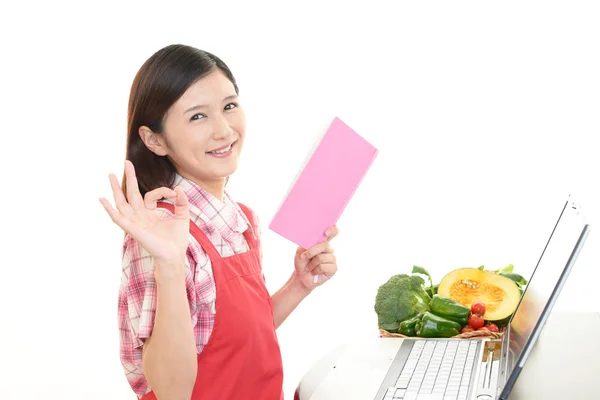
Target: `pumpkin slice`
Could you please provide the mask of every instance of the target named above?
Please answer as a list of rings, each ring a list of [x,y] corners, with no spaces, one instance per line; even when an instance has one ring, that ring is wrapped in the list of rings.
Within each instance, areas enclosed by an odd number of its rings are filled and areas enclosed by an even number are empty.
[[[521,295],[519,288],[514,281],[506,277],[499,275],[492,271],[482,271],[476,268],[462,268],[451,271],[441,281],[438,288],[438,295],[448,297],[470,308],[474,302],[479,301],[485,305],[486,309],[484,319],[490,321],[501,321],[512,315],[517,308]]]

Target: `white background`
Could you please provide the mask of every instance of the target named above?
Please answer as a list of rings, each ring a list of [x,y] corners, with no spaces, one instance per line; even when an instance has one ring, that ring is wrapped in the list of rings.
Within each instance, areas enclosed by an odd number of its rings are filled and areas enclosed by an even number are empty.
[[[112,6],[105,1],[93,3],[27,2],[17,8],[16,1],[1,10],[1,93],[3,233],[0,273],[0,399],[62,399],[134,399],[119,365],[116,304],[120,273],[121,232],[110,221],[96,198],[110,195],[107,173],[122,173],[128,91],[137,69],[155,50],[172,43],[185,43],[216,53],[228,63],[237,78],[248,119],[248,138],[240,168],[229,184],[234,197],[254,208],[263,221],[266,275],[273,292],[290,276],[295,246],[266,228],[318,135],[336,115],[379,148],[381,153],[339,222],[341,234],[334,242],[340,271],[333,280],[313,293],[279,330],[285,370],[285,387],[287,399],[306,370],[320,357],[343,341],[377,334],[374,298],[378,287],[393,274],[410,271],[414,264],[429,268],[437,282],[452,268],[483,265],[496,269],[512,262],[518,272],[528,275],[535,264],[567,194],[576,193],[592,225],[598,225],[600,160],[597,139],[600,128],[600,8],[593,2],[531,3],[431,2],[397,5],[393,2],[302,2],[298,5],[251,2],[126,2]],[[600,311],[598,296],[599,236],[595,226],[556,308]]]

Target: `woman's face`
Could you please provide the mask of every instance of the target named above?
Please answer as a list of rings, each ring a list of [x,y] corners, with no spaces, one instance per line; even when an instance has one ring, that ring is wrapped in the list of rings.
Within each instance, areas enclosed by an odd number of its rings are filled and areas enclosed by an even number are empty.
[[[164,119],[164,154],[170,157],[180,175],[197,183],[212,183],[223,182],[225,178],[234,173],[237,168],[245,134],[245,115],[239,105],[235,89],[232,83],[219,68],[192,84],[188,89],[169,110]]]

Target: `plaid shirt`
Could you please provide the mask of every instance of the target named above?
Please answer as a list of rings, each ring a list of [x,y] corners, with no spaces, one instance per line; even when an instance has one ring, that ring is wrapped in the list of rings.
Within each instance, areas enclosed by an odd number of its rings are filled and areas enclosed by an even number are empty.
[[[154,275],[153,258],[134,239],[127,235],[123,244],[122,273],[118,302],[118,314],[120,334],[120,356],[127,380],[139,398],[151,390],[143,374],[142,363],[143,341],[151,335],[155,318],[157,291]],[[179,176],[175,185],[181,185],[190,201],[190,218],[210,240],[223,258],[247,251],[249,247],[242,233],[251,225],[242,211],[226,192],[223,202],[192,182]],[[191,235],[187,254],[186,273],[186,286],[191,316],[191,321],[195,336],[197,352],[200,353],[210,337],[214,324],[216,291],[211,262],[208,256],[196,240]],[[249,229],[259,237],[260,231],[257,217],[253,214],[253,219],[257,224]],[[160,212],[170,215],[169,211],[160,208]]]

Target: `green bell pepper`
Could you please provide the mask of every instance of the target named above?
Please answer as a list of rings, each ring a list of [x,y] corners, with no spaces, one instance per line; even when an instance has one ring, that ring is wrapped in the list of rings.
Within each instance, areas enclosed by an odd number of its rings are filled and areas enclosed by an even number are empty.
[[[502,276],[506,277],[514,281],[518,286],[522,286],[527,284],[528,282],[522,275],[514,273],[504,272],[499,272],[498,274]]]
[[[460,324],[456,322],[433,314],[429,312],[425,312],[416,326],[416,334],[418,337],[429,338],[446,338],[458,335],[462,328]]]
[[[420,313],[412,317],[401,322],[398,331],[398,333],[402,334],[406,336],[412,337],[416,336],[416,325],[421,318],[423,313]]]
[[[471,313],[469,308],[458,302],[447,297],[445,297],[435,294],[430,303],[430,309],[433,314],[449,319],[458,323],[462,326],[466,325],[469,317]]]

